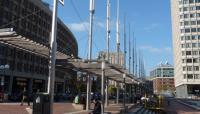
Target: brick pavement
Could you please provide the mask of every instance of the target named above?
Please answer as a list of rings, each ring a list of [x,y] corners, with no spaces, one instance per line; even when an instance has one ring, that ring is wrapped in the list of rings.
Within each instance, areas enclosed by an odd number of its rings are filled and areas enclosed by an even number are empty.
[[[26,104],[22,106],[20,106],[20,103],[0,103],[0,114],[29,114],[26,109],[27,108],[31,108],[32,110],[32,104],[31,106],[27,106]],[[78,110],[73,107],[71,103],[55,103],[54,106],[54,114],[64,114],[64,113],[68,112],[81,111],[79,110]]]
[[[25,106],[20,106],[20,103],[0,103],[0,114],[29,114],[28,111],[32,112],[31,111],[30,108],[32,109],[32,103],[31,106],[27,106],[27,104],[23,105]],[[54,114],[86,114],[90,113],[88,111],[80,110],[75,109],[72,105],[72,103],[55,103],[54,106]],[[119,105],[114,104],[110,104],[109,107],[105,107],[105,111],[107,112],[111,112],[113,114],[119,114],[121,109],[123,109],[123,108],[122,104],[117,104]],[[129,107],[129,109],[131,105],[132,107],[132,104],[127,104]],[[92,103],[91,108],[92,110],[94,105]],[[26,107],[30,109],[27,111]]]

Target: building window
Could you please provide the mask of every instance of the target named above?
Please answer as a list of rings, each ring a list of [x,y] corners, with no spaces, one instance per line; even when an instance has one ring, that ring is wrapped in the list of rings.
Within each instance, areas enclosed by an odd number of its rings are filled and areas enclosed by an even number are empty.
[[[193,79],[193,75],[192,74],[188,74],[187,77],[189,79]]]
[[[199,71],[199,66],[194,66],[194,71]]]
[[[192,63],[192,59],[187,59],[186,62],[188,63]]]
[[[187,71],[192,71],[192,66],[187,66]]]

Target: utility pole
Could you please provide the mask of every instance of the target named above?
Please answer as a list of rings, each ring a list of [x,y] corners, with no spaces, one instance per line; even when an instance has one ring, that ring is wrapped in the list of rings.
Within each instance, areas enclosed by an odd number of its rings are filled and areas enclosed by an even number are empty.
[[[88,39],[89,43],[89,49],[88,53],[89,51],[89,56],[88,57],[90,58],[88,58],[90,62],[92,59],[92,37],[93,33],[92,35],[93,26],[94,10],[95,12],[94,7],[94,0],[90,0],[90,9],[89,7],[90,15],[90,21],[89,36],[89,41]],[[87,99],[86,106],[86,110],[89,110],[90,108],[91,100],[90,96],[91,98],[91,78],[90,74],[88,74],[87,81]]]

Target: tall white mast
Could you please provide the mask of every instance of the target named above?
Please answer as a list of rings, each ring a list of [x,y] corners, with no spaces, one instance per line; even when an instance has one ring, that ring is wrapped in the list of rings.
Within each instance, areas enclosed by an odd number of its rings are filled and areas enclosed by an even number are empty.
[[[120,27],[119,16],[119,0],[117,0],[117,17],[116,30],[116,36],[117,50],[117,61],[119,65],[119,59],[121,58],[119,58],[120,44],[120,29],[119,31]]]
[[[131,74],[131,40],[130,42],[131,37],[130,32],[131,31],[130,28],[131,30],[130,26],[130,22],[129,24],[129,74]]]
[[[90,0],[90,9],[89,7],[90,15],[90,21],[89,36],[89,41],[88,39],[89,43],[89,52],[88,50],[89,53],[89,57],[88,55],[89,62],[92,58],[92,34],[93,26],[94,10],[95,12],[94,7],[94,0]],[[86,106],[86,110],[89,110],[90,108],[90,102],[91,104],[90,100],[91,94],[90,95],[91,91],[91,77],[92,76],[88,75],[87,84],[87,99]]]
[[[106,34],[107,38],[107,61],[109,61],[109,54],[110,48],[109,50],[110,42],[110,0],[107,0],[107,36]]]

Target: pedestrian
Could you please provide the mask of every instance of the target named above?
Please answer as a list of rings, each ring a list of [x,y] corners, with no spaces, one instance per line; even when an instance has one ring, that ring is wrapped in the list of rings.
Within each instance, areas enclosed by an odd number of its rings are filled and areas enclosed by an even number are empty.
[[[79,104],[79,95],[76,95],[75,100],[74,98],[74,103],[77,104]]]
[[[170,104],[170,99],[168,97],[167,101],[168,107]]]
[[[94,103],[95,103],[93,112],[91,113],[94,114],[101,114],[101,103],[97,100],[99,99],[94,99]]]
[[[21,106],[23,106],[23,103],[26,101],[29,107],[30,105],[30,101],[28,93],[26,90],[26,88],[24,88],[22,94]]]

